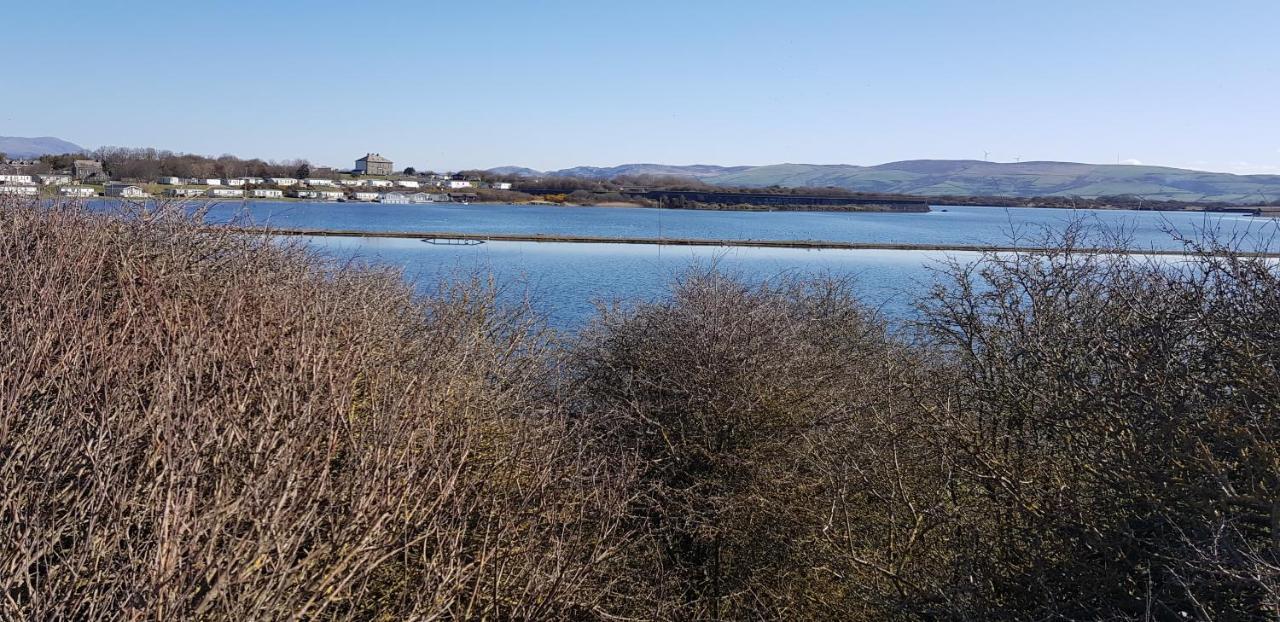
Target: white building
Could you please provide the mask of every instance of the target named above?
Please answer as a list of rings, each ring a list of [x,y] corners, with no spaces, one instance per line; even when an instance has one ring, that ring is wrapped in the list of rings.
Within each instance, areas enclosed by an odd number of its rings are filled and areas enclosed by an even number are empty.
[[[371,187],[389,187],[393,186],[393,182],[388,180],[374,179],[365,180],[364,185]]]
[[[320,191],[319,194],[321,199],[330,200],[337,200],[341,199],[345,197],[345,193],[338,191]]]
[[[265,183],[277,186],[293,186],[298,184],[298,180],[294,178],[279,178],[274,177],[265,179]]]
[[[263,178],[253,177],[240,177],[235,179],[242,180],[245,184],[263,184]]]
[[[246,181],[240,178],[231,178],[223,180],[224,185],[235,187],[240,187],[246,185]]]
[[[356,192],[352,194],[352,199],[356,201],[374,201],[380,198],[379,193],[373,192]]]
[[[222,180],[213,178],[205,178],[203,179],[199,179],[195,182],[198,184],[212,186],[218,186],[222,185]]]
[[[143,198],[147,196],[143,188],[134,185],[122,184],[112,184],[105,187],[105,192],[106,196],[127,198]]]
[[[304,180],[305,184],[311,187],[315,187],[324,186],[331,187],[335,185],[335,181],[330,179],[314,178],[308,178]]]
[[[41,174],[36,176],[39,181],[42,185],[60,185],[69,184],[71,181],[71,176],[67,174]]]
[[[28,185],[20,185],[4,184],[0,186],[0,194],[15,195],[34,195],[38,194],[38,189],[36,186]]]
[[[183,183],[183,181],[181,178],[172,176],[166,176],[157,178],[157,183],[164,185],[179,185]]]
[[[61,196],[84,198],[92,197],[96,195],[94,188],[83,186],[64,186],[57,189]]]
[[[341,179],[337,182],[344,186],[350,186],[354,187],[363,185],[363,180],[357,179]]]
[[[417,181],[411,180],[398,180],[394,182],[397,187],[406,188],[419,188],[421,184]]]
[[[32,177],[28,175],[0,175],[0,182],[7,183],[18,183],[27,184],[34,183]]]
[[[283,198],[283,191],[278,189],[254,189],[251,195],[255,198]]]
[[[297,198],[310,199],[316,199],[320,198],[320,192],[315,190],[297,190],[296,193]]]
[[[425,192],[413,193],[409,198],[411,203],[428,203],[435,202],[433,195]]]
[[[172,188],[167,190],[166,195],[174,197],[197,197],[205,195],[205,190],[198,188]]]
[[[229,198],[244,197],[244,189],[220,188],[210,188],[208,191],[208,195],[212,197],[223,198]]]
[[[383,203],[398,204],[406,204],[410,202],[409,198],[406,194],[397,192],[391,192],[381,195],[379,200]]]
[[[509,182],[494,182],[490,184],[491,189],[504,190],[511,190],[513,184]]]
[[[448,183],[448,188],[453,189],[471,188],[475,185],[473,181],[456,180],[449,180]]]

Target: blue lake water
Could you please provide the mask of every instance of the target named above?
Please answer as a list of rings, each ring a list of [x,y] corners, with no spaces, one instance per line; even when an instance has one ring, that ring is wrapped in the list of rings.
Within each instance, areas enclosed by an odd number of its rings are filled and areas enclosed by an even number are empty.
[[[429,231],[475,233],[554,234],[623,237],[677,237],[734,240],[819,240],[826,241],[947,244],[1009,244],[1019,234],[1033,236],[1042,230],[1060,230],[1076,219],[1097,227],[1126,231],[1137,248],[1182,249],[1171,230],[1193,238],[1210,229],[1222,236],[1266,237],[1276,231],[1272,220],[1232,214],[965,207],[944,207],[925,214],[811,212],[723,212],[600,207],[554,207],[501,205],[251,202],[215,204],[206,215],[210,220],[277,227],[369,231]],[[913,301],[935,277],[934,270],[947,260],[972,261],[978,256],[970,252],[875,250],[811,250],[786,248],[680,247],[651,245],[512,242],[489,242],[473,246],[438,246],[414,239],[314,237],[307,242],[335,257],[398,267],[425,292],[442,278],[477,274],[492,275],[511,297],[529,296],[555,327],[573,329],[592,314],[597,303],[658,299],[673,281],[692,266],[711,266],[749,280],[766,280],[786,274],[827,274],[851,278],[863,300],[894,318],[910,318]]]
[[[738,212],[637,208],[492,205],[269,202],[219,203],[209,209],[210,220],[282,227],[370,231],[416,231],[527,234],[568,234],[589,236],[647,238],[671,237],[731,240],[799,240],[939,244],[1007,243],[1012,234],[1033,234],[1040,228],[1060,229],[1073,220],[1129,232],[1138,247],[1176,249],[1182,246],[1165,232],[1171,228],[1190,235],[1209,226],[1226,232],[1257,231],[1272,221],[1243,215],[1193,212],[1154,212],[1025,208],[945,207],[918,214],[816,212]]]

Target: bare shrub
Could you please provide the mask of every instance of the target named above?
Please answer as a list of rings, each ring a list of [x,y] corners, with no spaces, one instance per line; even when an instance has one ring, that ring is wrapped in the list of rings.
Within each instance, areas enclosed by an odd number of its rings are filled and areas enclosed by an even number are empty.
[[[924,307],[928,333],[952,359],[958,375],[937,421],[956,457],[955,521],[947,529],[970,531],[978,536],[973,548],[957,550],[956,574],[970,577],[962,607],[951,611],[951,617],[1022,619],[1138,618],[1151,619],[1243,619],[1275,614],[1274,573],[1266,580],[1266,567],[1275,568],[1280,469],[1277,441],[1280,407],[1280,277],[1272,260],[1250,258],[1232,248],[1191,248],[1187,259],[1152,259],[1120,254],[1078,252],[1086,233],[1074,227],[1055,240],[1049,253],[990,254],[974,265],[955,265]],[[1227,549],[1246,552],[1224,567]],[[1231,547],[1223,547],[1224,519],[1230,527]]]
[[[485,287],[462,283],[429,300],[417,300],[396,274],[329,265],[293,244],[206,230],[168,207],[122,217],[10,201],[0,207],[0,524],[0,616],[9,619],[200,618],[233,619],[326,618],[545,618],[590,615],[609,582],[596,571],[617,544],[618,473],[583,460],[578,437],[558,408],[539,325],[525,310],[502,308]]]
[[[861,429],[872,416],[890,417],[900,394],[912,391],[913,358],[888,336],[884,322],[857,304],[845,283],[833,280],[785,278],[756,287],[711,271],[692,273],[676,286],[671,300],[604,313],[585,334],[574,359],[580,405],[603,432],[604,452],[635,452],[643,463],[635,501],[637,528],[647,535],[646,545],[630,551],[623,592],[633,594],[637,614],[666,619],[731,619],[754,618],[825,619],[849,617],[855,578],[843,573],[850,565],[848,545],[866,546],[867,534],[844,531],[864,519],[853,498],[867,473],[854,473],[846,454],[876,443],[876,432]]]

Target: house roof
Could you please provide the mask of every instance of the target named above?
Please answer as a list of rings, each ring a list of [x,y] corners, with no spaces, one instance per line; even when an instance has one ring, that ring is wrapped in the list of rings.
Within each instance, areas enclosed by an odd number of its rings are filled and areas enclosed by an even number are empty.
[[[357,162],[363,161],[367,163],[385,163],[390,164],[392,161],[377,154],[371,153],[357,160]]]

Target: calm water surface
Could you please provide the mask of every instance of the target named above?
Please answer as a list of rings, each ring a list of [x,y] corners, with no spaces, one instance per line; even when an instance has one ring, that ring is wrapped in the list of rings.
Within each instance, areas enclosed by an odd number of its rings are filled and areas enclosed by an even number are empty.
[[[1104,227],[1129,231],[1139,246],[1153,248],[1181,248],[1165,231],[1171,228],[1190,235],[1206,227],[1232,232],[1260,229],[1265,221],[1251,216],[1189,212],[1151,212],[1025,208],[949,207],[919,214],[812,212],[732,212],[639,208],[565,207],[502,205],[250,202],[218,204],[211,208],[209,219],[279,227],[372,231],[421,231],[524,234],[569,234],[610,237],[674,237],[731,240],[818,240],[822,241],[945,244],[1007,243],[1012,233],[1032,233],[1043,227],[1058,229],[1075,219]]]
[[[1126,232],[1138,248],[1177,249],[1183,246],[1169,232],[1195,237],[1203,231],[1262,239],[1277,229],[1271,220],[1231,214],[968,207],[937,207],[929,214],[806,212],[725,212],[631,208],[434,204],[255,202],[213,204],[206,215],[211,221],[275,227],[367,231],[429,231],[471,233],[556,234],[615,237],[674,237],[731,240],[800,240],[940,244],[1008,244],[1019,235],[1035,235],[1044,230],[1060,230],[1073,221]],[[863,299],[896,319],[910,318],[913,301],[935,277],[935,270],[948,258],[972,262],[977,254],[964,252],[707,247],[678,247],[651,245],[490,242],[474,246],[437,246],[413,239],[313,237],[306,242],[339,259],[396,266],[422,291],[430,291],[441,278],[490,273],[512,299],[528,295],[556,327],[571,329],[581,326],[600,302],[652,300],[663,296],[673,281],[692,266],[711,266],[759,282],[788,274],[827,274],[851,278]]]
[[[715,238],[729,240],[808,240],[955,244],[1009,243],[1011,234],[1061,229],[1074,220],[1128,232],[1140,248],[1181,248],[1169,231],[1195,236],[1207,228],[1223,234],[1262,235],[1275,229],[1271,222],[1240,215],[1005,208],[946,207],[927,214],[796,212],[720,212],[618,208],[576,208],[499,205],[417,205],[259,202],[214,206],[210,219],[280,227],[373,231],[429,231],[479,233],[573,234],[594,236]],[[528,294],[556,327],[572,329],[590,317],[598,303],[655,299],[664,295],[671,283],[689,268],[712,266],[757,282],[789,274],[827,274],[851,278],[864,300],[896,318],[911,317],[913,300],[920,295],[945,260],[973,261],[977,254],[967,252],[684,247],[650,245],[489,242],[474,246],[439,246],[412,239],[314,237],[307,242],[338,258],[398,266],[424,292],[441,279],[459,275],[492,274],[512,298]]]

